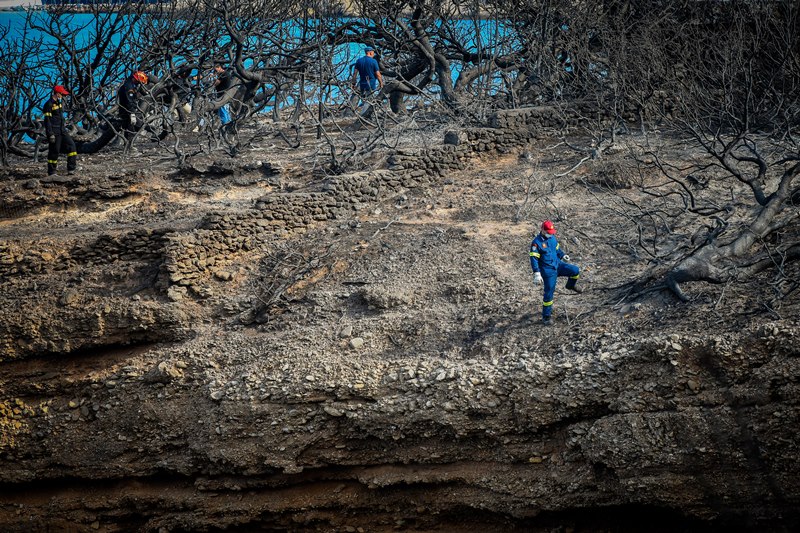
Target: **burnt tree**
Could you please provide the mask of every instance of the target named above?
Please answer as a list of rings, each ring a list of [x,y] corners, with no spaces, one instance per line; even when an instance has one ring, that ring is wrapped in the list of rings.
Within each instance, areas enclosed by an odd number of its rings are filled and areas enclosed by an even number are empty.
[[[681,165],[670,165],[652,153],[646,163],[658,168],[665,181],[642,189],[663,207],[658,217],[663,222],[637,226],[643,249],[651,250],[652,266],[630,286],[636,293],[665,286],[682,300],[690,299],[680,285],[687,282],[725,283],[749,278],[770,269],[774,291],[770,300],[778,301],[798,288],[793,264],[800,256],[800,138],[800,11],[793,2],[740,2],[723,5],[707,3],[683,4],[681,18],[671,20],[673,33],[667,53],[684,60],[674,63],[672,76],[658,88],[667,96],[665,119],[676,131],[686,133],[708,157]]]

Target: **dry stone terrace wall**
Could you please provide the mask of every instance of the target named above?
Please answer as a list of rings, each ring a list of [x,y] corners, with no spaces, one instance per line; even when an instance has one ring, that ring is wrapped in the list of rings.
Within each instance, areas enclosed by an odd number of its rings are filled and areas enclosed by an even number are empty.
[[[389,157],[389,169],[419,177],[426,174],[443,174],[449,171],[464,169],[470,160],[477,154],[488,152],[498,152],[505,153],[525,145],[538,137],[543,131],[555,128],[568,130],[577,127],[586,125],[591,121],[596,121],[598,117],[596,109],[590,104],[572,106],[568,109],[561,109],[554,107],[534,107],[503,111],[493,114],[488,121],[488,127],[453,130],[446,133],[443,146],[417,150],[399,150]]]
[[[331,178],[317,191],[270,194],[258,200],[254,209],[240,212],[215,213],[207,216],[196,229],[186,232],[176,232],[164,229],[140,229],[120,235],[103,235],[88,243],[74,244],[71,249],[46,241],[31,243],[0,242],[0,275],[7,276],[62,270],[74,264],[93,265],[124,261],[162,262],[170,282],[186,286],[193,285],[230,261],[234,254],[262,246],[282,233],[302,230],[315,223],[342,217],[372,203],[384,200],[404,190],[432,186],[440,176],[465,168],[476,154],[487,152],[506,152],[525,145],[544,129],[580,124],[588,110],[573,109],[570,114],[551,107],[535,107],[500,112],[490,117],[488,128],[471,128],[447,132],[442,146],[413,150],[398,150],[389,156],[387,169],[353,173]]]
[[[153,261],[162,257],[165,243],[165,236],[169,230],[163,229],[138,229],[131,232],[117,236],[107,235],[102,235],[90,244],[76,248],[72,253],[72,259],[80,263],[93,265],[110,263],[116,261],[130,261],[134,260],[145,261]]]
[[[14,276],[20,276],[64,270],[76,265],[93,266],[112,263],[116,261],[157,261],[163,256],[165,229],[138,229],[133,231],[117,235],[101,235],[91,242],[59,242],[49,239],[30,242],[12,241],[0,242],[0,276],[7,278]]]
[[[69,257],[68,253],[59,249],[52,241],[39,241],[25,245],[20,242],[6,241],[8,242],[0,242],[0,278],[6,279],[18,275],[38,274],[67,268]]]
[[[182,234],[170,234],[165,251],[165,266],[170,282],[191,287],[231,261],[234,254],[263,246],[282,233],[303,230],[314,223],[339,218],[372,203],[382,201],[401,191],[434,185],[438,177],[450,172],[464,169],[475,155],[484,152],[507,152],[525,145],[537,136],[543,129],[581,124],[584,110],[573,109],[569,114],[549,106],[499,112],[490,118],[488,128],[470,128],[446,133],[443,146],[414,150],[397,150],[388,157],[388,169],[345,174],[328,180],[319,191],[270,194],[257,200],[255,209],[236,213],[217,213],[207,216],[198,229]]]
[[[489,118],[489,127],[507,132],[514,132],[521,129],[528,129],[539,130],[557,128],[569,128],[586,124],[588,120],[597,118],[598,114],[597,106],[592,103],[573,103],[567,108],[560,108],[552,106],[526,107],[519,109],[512,109],[496,113]]]

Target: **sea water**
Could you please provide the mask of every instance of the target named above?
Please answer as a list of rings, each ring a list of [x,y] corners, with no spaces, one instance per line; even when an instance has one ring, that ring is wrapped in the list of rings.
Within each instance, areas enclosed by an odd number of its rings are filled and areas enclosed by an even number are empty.
[[[0,27],[9,28],[2,49],[23,50],[26,45],[40,41],[45,45],[43,49],[50,57],[31,58],[31,63],[42,65],[35,74],[30,74],[30,87],[25,88],[43,104],[55,84],[65,85],[69,89],[73,80],[64,79],[54,63],[53,55],[57,41],[54,37],[35,28],[36,24],[47,27],[53,14],[41,9],[30,11],[12,11],[0,12]],[[311,59],[303,93],[308,105],[315,105],[321,101],[328,105],[342,103],[350,94],[351,66],[363,52],[363,45],[357,41],[339,45],[331,51],[323,50],[325,64],[318,68],[318,58]],[[512,32],[504,23],[493,20],[451,20],[469,52],[483,51],[498,54],[507,53],[509,48],[519,45]],[[74,46],[79,49],[92,42],[96,35],[95,15],[91,13],[69,13],[61,16],[60,22],[67,28],[76,30]],[[128,74],[138,68],[130,43],[123,43],[123,56],[129,59],[112,74],[108,87],[95,87],[104,93],[107,102],[113,102],[114,92]],[[313,42],[314,34],[317,29],[315,19],[307,20],[288,20],[280,30],[287,39],[300,43],[303,34]],[[498,73],[496,76],[486,81],[486,92],[492,94],[504,84]],[[300,94],[299,83],[283,97],[282,106],[294,106],[296,95]],[[451,62],[451,81],[456,79],[467,65],[455,60]],[[122,35],[113,35],[107,53],[112,53],[120,46]],[[425,89],[428,98],[436,98],[440,88],[434,82]],[[163,78],[168,67],[166,61],[164,65],[154,66],[151,73]],[[172,57],[172,65],[195,61],[194,57]],[[392,69],[395,58],[387,54],[381,61],[385,68]],[[226,37],[222,35],[213,48],[217,49],[226,44]],[[328,18],[319,30],[328,32],[330,22]],[[253,60],[246,60],[245,67],[253,68]],[[123,14],[107,13],[103,16],[128,16]],[[267,106],[261,111],[270,113],[273,107]],[[7,103],[0,94],[0,106]],[[104,72],[98,70],[96,77],[104,76]],[[198,56],[203,50],[191,51]],[[259,37],[252,36],[253,45]],[[272,60],[268,53],[263,59]],[[343,24],[351,19],[341,18]],[[321,72],[329,73],[323,79]],[[192,75],[205,74],[194,71]],[[86,56],[92,57],[92,50]]]

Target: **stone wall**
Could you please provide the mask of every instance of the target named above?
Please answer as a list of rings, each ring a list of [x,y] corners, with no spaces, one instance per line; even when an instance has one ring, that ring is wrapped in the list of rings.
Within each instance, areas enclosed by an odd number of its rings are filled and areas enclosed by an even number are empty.
[[[112,263],[118,261],[154,261],[163,257],[166,229],[138,229],[131,232],[115,235],[101,235],[90,242],[70,243],[57,243],[51,240],[43,240],[25,243],[14,241],[0,242],[0,276],[6,277],[46,273],[66,269],[76,264],[93,266]]]
[[[53,251],[51,243],[36,243],[23,250],[21,244],[0,243],[0,274],[5,276],[44,272],[65,268],[70,264],[105,264],[117,261],[142,261],[161,262],[169,283],[187,286],[195,285],[232,261],[237,253],[264,246],[279,235],[302,230],[315,223],[340,218],[371,204],[382,201],[404,190],[429,187],[447,173],[465,169],[476,155],[484,153],[505,153],[524,146],[546,129],[579,126],[590,111],[577,107],[566,113],[554,107],[534,107],[499,112],[490,117],[488,127],[463,129],[446,132],[443,145],[428,148],[397,150],[389,155],[387,169],[351,173],[331,178],[316,191],[269,194],[257,200],[253,209],[235,212],[214,213],[206,216],[196,229],[184,232],[162,229],[140,229],[120,235],[102,235],[90,242],[78,244],[69,249]]]
[[[166,272],[171,283],[191,287],[232,261],[235,254],[266,245],[278,235],[302,230],[315,223],[340,218],[373,203],[382,201],[404,190],[433,186],[441,176],[451,172],[465,169],[476,155],[488,152],[508,152],[526,145],[544,129],[565,126],[565,115],[555,108],[539,107],[498,112],[489,119],[489,127],[464,129],[446,132],[443,145],[428,148],[397,150],[389,155],[387,169],[350,173],[331,178],[316,191],[308,192],[274,193],[258,199],[253,210],[212,214],[206,217],[197,229],[186,233],[170,234],[164,251]],[[566,124],[580,124],[581,118],[574,112],[572,118],[566,118]]]
[[[448,143],[448,137],[444,146],[432,148],[415,150],[398,150],[388,158],[389,169],[404,177],[418,179],[431,175],[443,175],[447,172],[464,169],[473,151],[472,146],[465,143],[457,144],[452,142]]]
[[[359,210],[363,205],[387,199],[403,190],[429,186],[436,182],[436,170],[422,165],[418,165],[400,170],[391,169],[352,173],[335,177],[328,181],[323,188],[325,192],[335,197],[344,210]],[[334,215],[338,216],[343,212],[337,211]]]
[[[238,229],[216,230],[200,229],[186,233],[176,233],[169,236],[164,252],[164,260],[163,267],[169,279],[169,282],[184,286],[193,286],[208,274],[228,263],[233,255],[243,250],[248,250],[253,246],[255,241],[264,240],[273,235],[269,227],[258,226],[256,218],[242,219],[242,226]],[[256,232],[250,231],[254,226],[261,227],[262,231]]]
[[[534,107],[500,111],[489,117],[488,127],[468,128],[448,131],[445,135],[443,146],[414,150],[399,150],[390,155],[388,162],[389,169],[402,174],[414,173],[418,176],[429,174],[444,175],[447,171],[463,170],[475,155],[487,152],[495,152],[506,153],[524,146],[541,135],[543,131],[554,129],[568,130],[580,126],[584,126],[597,119],[597,112],[591,104],[577,104],[568,109],[561,109],[549,106]]]
[[[5,278],[20,275],[36,274],[50,271],[60,268],[66,268],[68,261],[68,256],[63,250],[58,250],[55,244],[49,241],[38,241],[24,245],[20,242],[7,241],[0,243],[0,277]]]
[[[548,106],[526,107],[517,109],[500,111],[492,115],[487,122],[490,128],[509,131],[516,131],[522,129],[544,130],[553,129],[569,130],[581,126],[596,124],[609,118],[608,112],[598,108],[595,102],[588,101],[582,102],[570,102],[569,107],[561,108],[554,106]],[[624,119],[631,120],[635,118],[632,114],[628,114]]]
[[[131,232],[118,235],[101,235],[94,241],[85,245],[77,247],[71,252],[71,258],[78,263],[95,265],[111,263],[119,260],[126,261],[150,261],[160,258],[163,253],[165,237],[169,230],[163,229],[138,229]]]

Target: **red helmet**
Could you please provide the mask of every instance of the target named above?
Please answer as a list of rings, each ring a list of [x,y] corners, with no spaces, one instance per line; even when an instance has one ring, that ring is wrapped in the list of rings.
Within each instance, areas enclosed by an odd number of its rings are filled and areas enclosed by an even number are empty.
[[[70,94],[64,87],[60,85],[56,85],[53,90],[54,93],[57,93],[63,95],[68,95]]]
[[[148,82],[148,77],[146,73],[142,71],[137,71],[133,73],[133,78],[143,84],[147,84]]]
[[[541,229],[542,233],[544,233],[552,235],[556,233],[556,230],[554,225],[552,221],[548,220],[545,220],[542,224]]]

